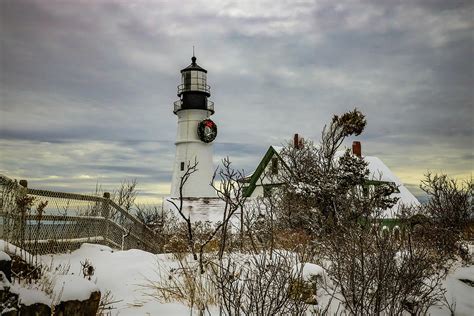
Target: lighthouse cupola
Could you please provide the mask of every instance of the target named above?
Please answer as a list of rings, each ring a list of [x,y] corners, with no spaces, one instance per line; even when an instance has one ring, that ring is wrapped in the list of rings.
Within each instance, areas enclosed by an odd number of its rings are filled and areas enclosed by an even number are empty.
[[[178,91],[177,96],[181,99],[174,103],[174,111],[175,115],[179,111],[189,109],[207,110],[211,116],[214,112],[214,106],[213,102],[208,100],[210,96],[210,87],[207,83],[207,70],[199,66],[196,62],[196,58],[194,55],[191,59],[192,63],[187,67],[181,70],[181,83],[178,87]]]

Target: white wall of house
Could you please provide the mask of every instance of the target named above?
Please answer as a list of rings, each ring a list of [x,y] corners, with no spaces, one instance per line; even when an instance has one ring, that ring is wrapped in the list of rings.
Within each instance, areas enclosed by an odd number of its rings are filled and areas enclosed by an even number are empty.
[[[286,171],[283,165],[281,160],[277,154],[273,154],[269,162],[261,175],[257,181],[255,189],[251,195],[250,198],[259,197],[264,197],[264,185],[269,185],[278,183],[281,180],[279,180],[283,174],[282,173]],[[278,147],[273,148],[278,152],[282,149]],[[274,173],[274,163],[276,163],[276,173]]]

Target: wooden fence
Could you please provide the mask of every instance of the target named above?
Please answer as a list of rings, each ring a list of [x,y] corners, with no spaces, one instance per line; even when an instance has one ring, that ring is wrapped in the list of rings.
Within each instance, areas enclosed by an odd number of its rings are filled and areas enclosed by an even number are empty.
[[[109,193],[104,193],[103,197],[88,195],[33,189],[27,187],[26,182],[17,182],[0,175],[0,238],[10,242],[34,254],[57,253],[78,249],[82,243],[94,243],[107,245],[116,249],[139,249],[155,253],[161,252],[161,244],[159,236],[135,217],[111,200]]]

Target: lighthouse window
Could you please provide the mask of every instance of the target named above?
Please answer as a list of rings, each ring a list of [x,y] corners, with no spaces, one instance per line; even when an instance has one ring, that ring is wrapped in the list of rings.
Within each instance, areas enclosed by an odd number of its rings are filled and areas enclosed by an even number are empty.
[[[196,71],[191,71],[191,83],[193,86],[198,84],[198,73],[200,72]],[[195,88],[194,86],[193,88]]]
[[[205,81],[206,77],[205,79],[205,73],[201,72],[198,72],[198,76],[197,76],[199,84],[200,84],[204,83],[202,82]]]
[[[185,72],[184,75],[184,85],[185,89],[190,89],[191,87],[191,74],[189,72]]]
[[[185,163],[183,162],[181,162],[180,166],[180,170],[183,171],[184,171]]]

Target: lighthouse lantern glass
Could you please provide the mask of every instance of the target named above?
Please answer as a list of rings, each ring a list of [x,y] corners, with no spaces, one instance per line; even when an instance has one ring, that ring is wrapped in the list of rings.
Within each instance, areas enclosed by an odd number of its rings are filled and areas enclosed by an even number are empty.
[[[207,77],[205,72],[193,70],[189,71],[183,72],[182,77],[182,83],[184,86],[184,90],[205,91],[206,91],[207,82]]]

